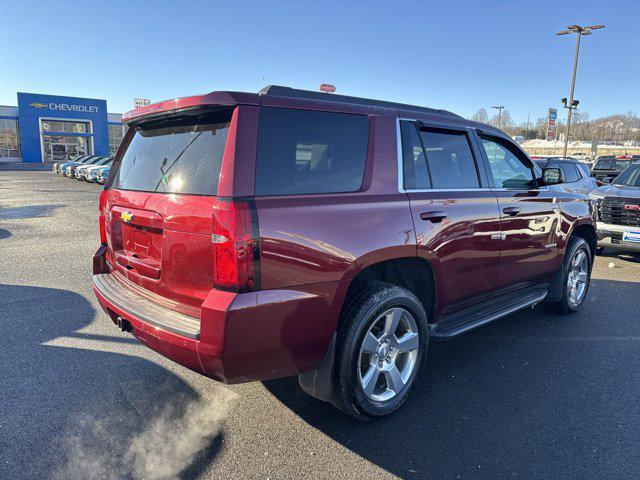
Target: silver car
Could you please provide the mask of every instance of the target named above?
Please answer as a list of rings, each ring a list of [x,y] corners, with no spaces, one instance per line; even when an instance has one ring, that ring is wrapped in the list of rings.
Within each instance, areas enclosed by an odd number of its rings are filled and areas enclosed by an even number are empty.
[[[561,170],[563,175],[563,183],[557,185],[557,188],[569,192],[580,193],[586,195],[601,184],[592,176],[588,164],[571,158],[557,157],[550,157],[543,159],[534,159],[534,163],[542,169],[547,168],[557,168]]]
[[[600,187],[592,191],[589,196],[595,204],[598,218],[597,226],[598,240],[598,248],[609,247],[627,250],[640,251],[640,163],[633,163],[612,181],[611,184]]]

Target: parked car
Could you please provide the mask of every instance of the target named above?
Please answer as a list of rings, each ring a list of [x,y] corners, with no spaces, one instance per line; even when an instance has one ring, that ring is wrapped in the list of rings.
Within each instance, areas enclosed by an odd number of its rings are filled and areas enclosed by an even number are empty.
[[[543,160],[534,160],[534,163],[542,169],[547,168],[557,168],[561,170],[563,183],[557,186],[563,190],[569,192],[581,193],[586,195],[591,191],[603,184],[597,181],[590,171],[588,164],[571,158],[555,157],[551,157]]]
[[[64,162],[59,162],[57,168],[57,173],[65,175],[64,174],[64,168],[68,165],[75,163],[82,164],[96,157],[95,155],[85,156],[87,155],[80,157],[76,157],[75,159]]]
[[[100,246],[93,259],[94,291],[100,304],[119,328],[131,332],[145,345],[189,368],[220,381],[232,383],[297,375],[302,389],[360,419],[370,419],[391,413],[404,403],[425,359],[429,338],[447,339],[541,301],[558,312],[572,313],[581,308],[588,290],[596,235],[593,207],[588,198],[556,188],[562,174],[558,168],[539,172],[519,145],[496,128],[467,120],[449,111],[273,86],[257,94],[221,92],[160,102],[123,115],[129,128],[99,201]]]
[[[52,167],[52,171],[56,173],[60,173],[60,167],[63,163],[76,162],[80,162],[90,157],[91,156],[85,155],[81,156],[78,156],[66,162],[57,162],[53,163]]]
[[[592,172],[596,178],[604,183],[609,183],[634,162],[640,160],[640,155],[620,155],[616,156],[610,155],[608,156],[601,156],[597,158],[592,168]]]
[[[105,184],[109,175],[110,170],[111,166],[105,166],[107,167],[102,167],[97,171],[96,175],[96,179],[95,181],[100,184]]]
[[[101,159],[94,163],[90,165],[82,165],[78,166],[75,170],[75,177],[80,180],[86,180],[86,176],[88,172],[95,168],[106,165],[112,161],[112,157],[102,157]]]
[[[104,165],[102,166],[98,166],[89,170],[86,174],[86,180],[90,182],[94,182],[98,183],[98,179],[102,171],[106,170],[104,169],[109,169],[111,164],[112,164],[113,159],[112,159]]]
[[[107,157],[101,156],[94,156],[94,157],[85,161],[81,163],[70,163],[65,165],[62,170],[65,176],[71,177],[75,177],[75,172],[78,167],[86,166],[90,165],[94,165],[101,161]]]
[[[636,162],[626,169],[608,185],[603,186],[593,191],[590,195],[597,207],[597,220],[598,246],[601,248],[608,247],[619,249],[640,251],[640,162]]]
[[[75,160],[70,161],[61,163],[59,163],[58,168],[58,173],[65,175],[65,170],[67,166],[74,165],[82,165],[87,163],[97,158],[97,155],[87,156],[81,157]]]
[[[582,152],[578,152],[571,155],[570,154],[570,158],[583,162],[590,164],[592,163],[592,159],[590,155],[587,154]]]

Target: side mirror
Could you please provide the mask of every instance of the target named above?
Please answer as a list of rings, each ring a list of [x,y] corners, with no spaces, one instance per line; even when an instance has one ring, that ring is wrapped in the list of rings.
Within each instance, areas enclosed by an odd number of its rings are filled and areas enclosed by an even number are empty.
[[[544,168],[542,171],[542,180],[545,185],[553,185],[560,184],[564,182],[562,171],[558,168]]]

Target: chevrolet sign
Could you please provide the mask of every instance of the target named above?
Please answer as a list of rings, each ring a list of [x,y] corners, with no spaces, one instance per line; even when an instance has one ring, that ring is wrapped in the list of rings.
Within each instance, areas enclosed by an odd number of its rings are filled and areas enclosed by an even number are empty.
[[[94,113],[99,113],[99,106],[73,105],[75,104],[57,103],[51,102],[47,104],[39,102],[33,102],[28,105],[34,108],[48,108],[52,110],[71,112]]]
[[[625,204],[623,208],[624,210],[629,211],[640,211],[640,204]]]

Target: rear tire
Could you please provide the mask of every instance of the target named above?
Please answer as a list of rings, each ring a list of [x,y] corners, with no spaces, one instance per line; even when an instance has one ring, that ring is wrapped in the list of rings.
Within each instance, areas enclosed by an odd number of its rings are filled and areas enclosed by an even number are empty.
[[[580,309],[588,292],[593,262],[593,258],[591,250],[586,240],[580,237],[570,237],[562,266],[562,295],[559,301],[545,303],[545,306],[550,310],[558,313],[569,314],[576,312]]]
[[[332,392],[332,403],[347,414],[362,420],[385,416],[395,411],[406,401],[419,370],[426,356],[428,341],[427,315],[420,301],[409,291],[401,287],[381,282],[368,282],[355,287],[346,299],[338,330]]]

